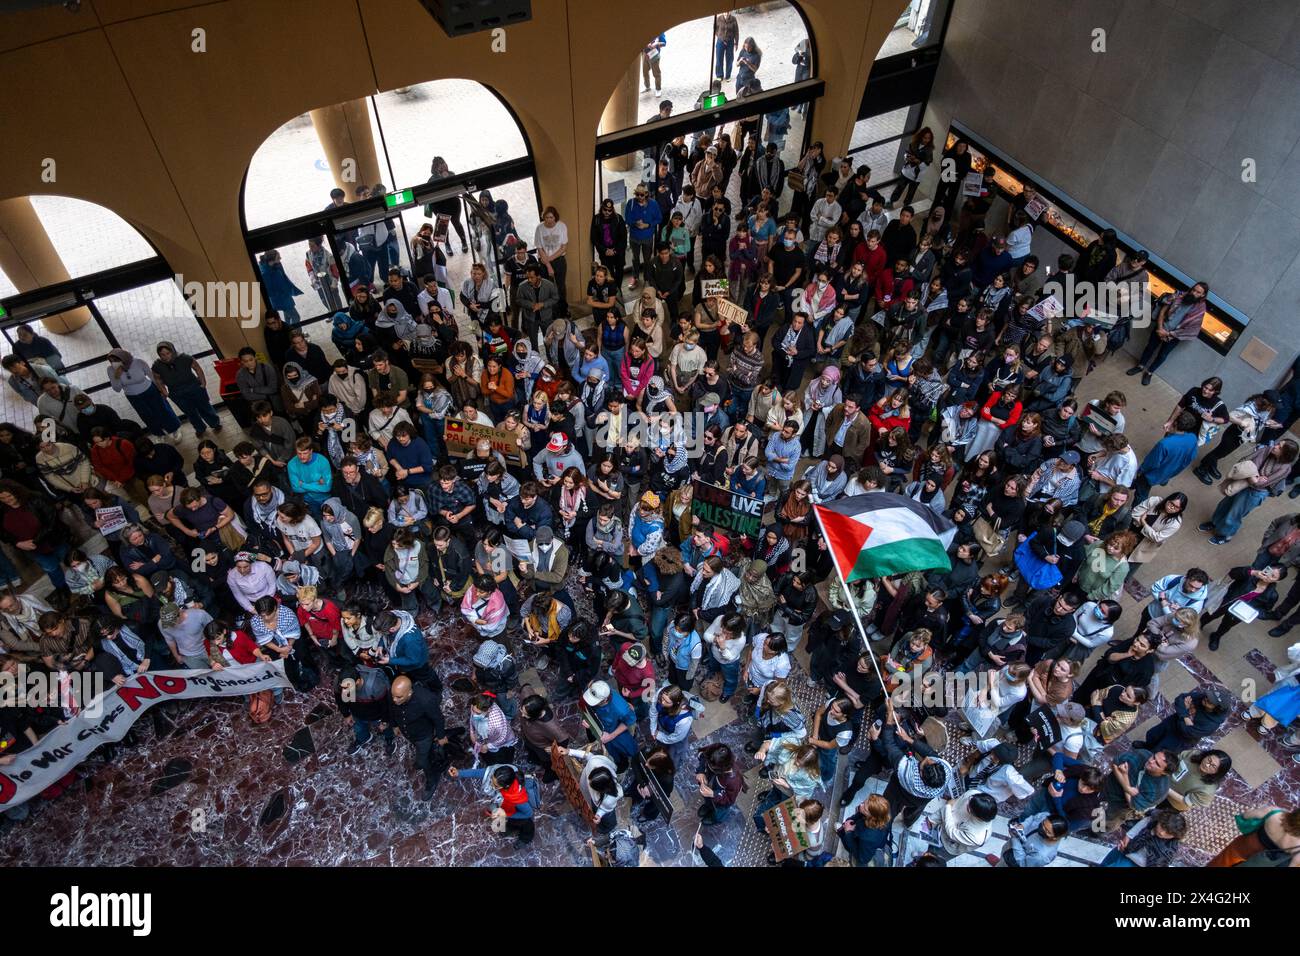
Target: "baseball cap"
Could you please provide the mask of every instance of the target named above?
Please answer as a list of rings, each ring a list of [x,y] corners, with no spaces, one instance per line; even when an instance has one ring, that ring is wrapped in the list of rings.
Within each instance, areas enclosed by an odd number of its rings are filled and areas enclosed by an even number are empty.
[[[582,697],[584,702],[590,706],[598,706],[610,698],[610,689],[608,684],[604,681],[597,680],[592,682],[584,691]]]

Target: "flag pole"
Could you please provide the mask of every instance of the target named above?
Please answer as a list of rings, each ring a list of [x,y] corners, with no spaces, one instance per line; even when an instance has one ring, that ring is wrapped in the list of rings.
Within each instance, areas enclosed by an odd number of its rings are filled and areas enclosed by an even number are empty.
[[[847,603],[864,643],[864,647],[867,653],[888,701],[890,692],[871,646],[871,642],[860,617],[852,592],[840,567],[832,549],[831,556],[832,564],[841,583]],[[822,523],[818,506],[814,505],[813,510],[823,537],[827,537],[825,529]],[[901,729],[896,715],[890,707],[888,712],[892,715],[896,729]]]

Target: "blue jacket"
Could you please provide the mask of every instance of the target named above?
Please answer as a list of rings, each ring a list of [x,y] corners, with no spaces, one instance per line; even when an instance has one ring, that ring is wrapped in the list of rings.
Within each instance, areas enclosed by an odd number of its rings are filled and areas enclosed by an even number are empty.
[[[630,756],[636,752],[637,746],[633,732],[636,725],[635,713],[622,695],[614,691],[607,702],[599,706],[588,709],[604,732],[609,733],[621,724],[628,728],[606,744],[607,753],[611,756],[622,754]]]
[[[357,337],[366,331],[365,323],[345,312],[339,311],[333,317],[331,336],[332,340],[342,351],[352,347]]]
[[[389,663],[394,667],[405,670],[414,670],[427,664],[429,660],[429,650],[423,634],[417,627],[412,627],[399,635],[395,641],[389,655]]]
[[[1150,451],[1141,463],[1139,472],[1152,486],[1168,483],[1196,459],[1197,451],[1197,434],[1180,432],[1164,436]]]
[[[504,517],[504,533],[506,537],[517,539],[529,540],[534,539],[536,528],[544,525],[551,526],[553,521],[553,511],[551,506],[539,495],[531,508],[525,508],[520,497],[513,498],[508,502]],[[521,519],[524,524],[520,527],[515,527],[515,518]]]
[[[305,465],[296,455],[287,463],[287,471],[292,491],[300,494],[309,501],[319,505],[331,496],[332,480],[332,471],[328,458],[316,452]]]
[[[640,206],[635,198],[629,200],[625,205],[624,213],[630,240],[635,241],[647,241],[652,240],[658,227],[663,221],[663,211],[655,199],[647,197],[645,204]],[[634,224],[638,221],[643,221],[647,223],[647,227],[643,229],[639,228]]]

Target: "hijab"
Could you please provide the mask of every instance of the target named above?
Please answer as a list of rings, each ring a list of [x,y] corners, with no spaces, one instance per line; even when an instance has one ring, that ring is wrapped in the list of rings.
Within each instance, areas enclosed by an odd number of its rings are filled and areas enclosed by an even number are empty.
[[[761,559],[753,559],[745,566],[738,592],[738,605],[741,612],[751,617],[762,617],[769,613],[776,605],[777,599],[767,573],[768,563]],[[749,578],[757,575],[757,581],[750,583]]]

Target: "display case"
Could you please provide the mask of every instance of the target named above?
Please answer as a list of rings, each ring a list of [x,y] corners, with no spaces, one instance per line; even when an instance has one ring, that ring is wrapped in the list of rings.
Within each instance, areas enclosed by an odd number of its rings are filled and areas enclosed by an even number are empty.
[[[1000,195],[1009,202],[1019,196],[1028,184],[1046,204],[1035,224],[1047,229],[1077,252],[1081,252],[1107,228],[1115,229],[1121,250],[1126,253],[1145,247],[1116,227],[1089,213],[1086,209],[1008,158],[999,154],[962,125],[954,121],[948,132],[945,142],[945,152],[961,138],[967,142],[972,161],[971,170],[982,172],[991,163],[996,170],[993,181]],[[1210,293],[1199,339],[1221,354],[1228,354],[1249,320],[1245,315]],[[1148,289],[1153,301],[1167,293],[1185,290],[1196,281],[1152,254],[1147,265]]]

